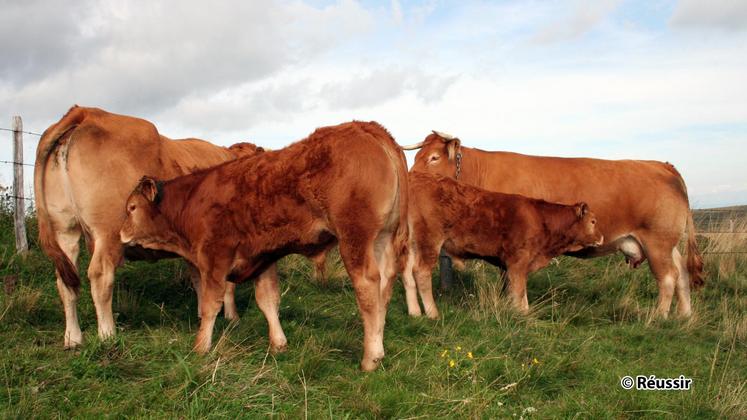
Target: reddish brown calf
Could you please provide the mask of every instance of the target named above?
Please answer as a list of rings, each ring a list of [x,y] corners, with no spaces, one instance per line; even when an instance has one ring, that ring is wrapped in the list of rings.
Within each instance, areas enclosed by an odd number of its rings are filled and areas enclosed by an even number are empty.
[[[197,352],[206,353],[210,348],[214,322],[222,301],[227,280],[238,282],[255,278],[283,256],[294,253],[312,257],[338,240],[342,259],[353,283],[364,326],[364,351],[362,365],[363,370],[373,370],[384,355],[383,334],[385,315],[392,285],[407,238],[407,171],[404,155],[390,134],[377,123],[352,122],[318,129],[306,139],[281,150],[262,153],[252,158],[240,159],[206,170],[161,183],[149,178],[144,178],[127,201],[127,218],[120,232],[122,242],[178,253],[192,263],[200,270],[201,322],[195,345]],[[270,324],[270,342],[274,348],[281,349],[287,344],[278,319],[279,290],[274,276],[262,274],[257,281],[257,302]]]
[[[509,281],[509,291],[514,305],[522,312],[528,312],[526,289],[527,275],[546,266],[552,258],[564,253],[602,244],[603,237],[596,227],[596,218],[586,204],[562,205],[517,195],[489,192],[442,176],[412,171],[409,176],[409,208],[410,250],[404,274],[404,281],[410,315],[421,315],[415,290],[416,282],[427,316],[434,318],[438,315],[431,288],[431,270],[438,260],[439,250],[443,247],[447,253],[460,259],[481,259],[507,270]]]

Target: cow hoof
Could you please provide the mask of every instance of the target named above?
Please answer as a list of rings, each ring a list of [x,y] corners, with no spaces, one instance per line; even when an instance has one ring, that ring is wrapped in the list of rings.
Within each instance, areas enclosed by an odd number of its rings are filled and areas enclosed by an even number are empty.
[[[281,343],[283,344],[276,345],[272,345],[271,344],[270,349],[273,354],[285,353],[287,350],[287,343]]]
[[[419,310],[417,311],[408,311],[409,316],[414,317],[418,317],[422,316],[422,312]]]
[[[678,310],[677,314],[678,318],[683,319],[687,319],[691,317],[692,315],[692,308],[688,305],[678,305]]]
[[[692,317],[692,311],[687,311],[685,312],[678,313],[678,316],[676,316],[680,319],[686,320]]]
[[[205,354],[209,353],[211,345],[210,343],[205,343],[197,342],[193,348],[194,352],[201,355],[205,355]]]
[[[64,340],[64,350],[72,350],[76,348],[81,345],[82,345],[83,341],[82,333],[78,330],[77,333],[66,333]]]
[[[229,312],[224,314],[225,319],[229,321],[239,321],[240,318],[238,314],[234,312]]]
[[[68,342],[67,339],[64,345],[64,350],[71,350],[71,351],[76,349],[83,344],[81,343],[83,342],[74,342],[72,341]]]
[[[658,309],[653,317],[662,320],[667,320],[669,317],[668,310],[667,312],[659,310]]]
[[[440,315],[439,311],[434,309],[434,310],[426,312],[426,315],[429,319],[434,320],[438,319],[440,316]]]
[[[99,338],[101,341],[105,341],[114,338],[115,334],[114,330],[110,330],[109,329],[105,330],[100,330],[98,334]]]
[[[365,372],[370,372],[375,371],[378,367],[380,363],[383,358],[374,358],[376,359],[368,360],[362,360],[361,365],[361,370]]]

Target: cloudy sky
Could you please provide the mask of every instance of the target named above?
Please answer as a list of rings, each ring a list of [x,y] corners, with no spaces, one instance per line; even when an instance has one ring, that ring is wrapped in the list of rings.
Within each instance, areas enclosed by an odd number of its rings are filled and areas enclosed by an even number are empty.
[[[22,115],[26,130],[41,132],[75,104],[100,107],[113,112],[139,116],[154,122],[163,134],[172,137],[196,136],[225,145],[245,139],[275,149],[305,136],[317,127],[356,119],[382,122],[402,144],[420,141],[432,128],[458,135],[466,146],[547,155],[670,160],[685,176],[695,208],[747,203],[747,0],[558,1],[321,1],[78,1],[0,1],[0,127],[9,127],[11,115]],[[38,137],[26,136],[25,160],[32,161]],[[0,148],[0,160],[11,158],[10,134],[1,132],[7,146]],[[0,184],[11,183],[9,164],[0,166]]]

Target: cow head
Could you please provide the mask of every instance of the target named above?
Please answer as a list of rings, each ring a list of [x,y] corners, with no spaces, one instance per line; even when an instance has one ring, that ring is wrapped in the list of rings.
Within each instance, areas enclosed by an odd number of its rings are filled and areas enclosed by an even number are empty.
[[[573,209],[575,213],[575,220],[571,225],[567,233],[571,241],[570,248],[566,251],[577,251],[585,248],[598,246],[602,244],[604,239],[603,235],[598,228],[596,215],[589,209],[589,206],[584,202],[573,205]]]
[[[160,201],[159,184],[155,179],[145,176],[140,181],[126,201],[126,219],[120,231],[120,238],[123,244],[139,245],[145,248],[175,251],[168,244],[173,243],[173,232],[170,224],[161,213],[158,207],[158,202]]]
[[[456,137],[440,132],[434,131],[427,136],[423,142],[410,146],[403,147],[403,149],[408,150],[420,149],[415,156],[415,161],[411,170],[415,171],[433,173],[452,178],[456,177],[458,170],[458,165],[461,158],[461,151],[460,140]]]
[[[243,157],[248,156],[253,156],[260,153],[265,152],[264,148],[255,145],[255,144],[247,142],[239,142],[228,147],[228,151],[233,154],[235,158]]]

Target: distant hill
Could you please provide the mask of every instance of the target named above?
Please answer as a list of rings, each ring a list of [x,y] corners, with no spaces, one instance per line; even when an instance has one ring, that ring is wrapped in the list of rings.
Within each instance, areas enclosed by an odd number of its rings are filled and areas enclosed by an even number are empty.
[[[744,220],[747,219],[747,205],[742,205],[738,206],[732,206],[707,209],[693,209],[693,218],[696,225],[696,230],[701,231],[715,231],[728,230],[730,226],[744,224]]]
[[[700,212],[718,211],[743,213],[747,213],[747,205],[739,205],[735,206],[731,206],[714,208],[702,209],[695,209],[692,211],[696,214]]]

